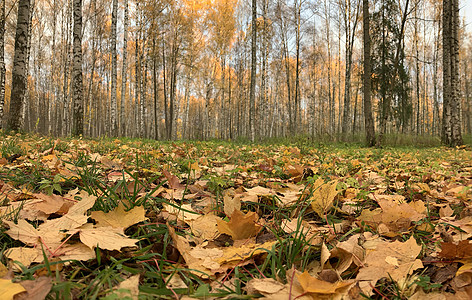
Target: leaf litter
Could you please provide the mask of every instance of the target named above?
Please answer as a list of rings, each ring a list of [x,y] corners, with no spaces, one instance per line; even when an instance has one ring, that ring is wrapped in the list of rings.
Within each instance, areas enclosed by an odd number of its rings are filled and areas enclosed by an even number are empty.
[[[304,145],[247,145],[222,142],[171,143],[113,140],[50,139],[25,136],[5,136],[0,159],[0,212],[1,228],[0,299],[9,299],[59,297],[118,299],[175,298],[187,299],[202,298],[329,299],[426,299],[468,299],[472,297],[472,152],[467,149],[379,149],[316,147]],[[97,284],[105,276],[110,278],[105,285]],[[61,288],[67,281],[73,285],[70,289]],[[18,148],[7,149],[13,140]]]

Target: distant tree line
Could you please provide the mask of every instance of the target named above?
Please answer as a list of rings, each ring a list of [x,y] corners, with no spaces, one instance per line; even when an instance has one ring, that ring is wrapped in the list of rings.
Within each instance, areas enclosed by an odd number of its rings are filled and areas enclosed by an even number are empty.
[[[389,134],[407,134],[440,136],[444,144],[455,146],[463,144],[462,133],[472,134],[472,103],[471,40],[461,23],[458,0],[445,0],[441,3],[422,0],[275,0],[204,0],[134,0],[0,0],[0,126],[12,130],[22,130],[52,135],[123,136],[163,139],[232,139],[244,137],[253,140],[271,137],[308,136],[350,141],[364,134],[368,145],[382,145]]]

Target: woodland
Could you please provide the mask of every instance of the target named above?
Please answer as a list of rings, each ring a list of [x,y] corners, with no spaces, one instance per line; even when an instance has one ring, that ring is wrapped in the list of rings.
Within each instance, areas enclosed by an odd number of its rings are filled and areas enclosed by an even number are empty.
[[[0,300],[103,299],[277,299],[372,299],[393,300],[472,299],[472,150],[468,140],[472,137],[472,40],[458,0],[130,0],[0,0]]]
[[[472,116],[470,35],[466,30],[466,22],[459,17],[459,1],[397,0],[363,1],[359,0],[281,1],[180,0],[122,1],[1,0],[0,68],[1,72],[0,123],[4,128],[57,136],[80,135],[93,137],[118,136],[149,138],[162,140],[189,139],[247,139],[252,141],[273,138],[302,136],[330,141],[360,141],[365,136],[368,145],[383,145],[386,135],[414,135],[440,138],[444,144],[455,146],[463,143],[462,135],[471,135]]]

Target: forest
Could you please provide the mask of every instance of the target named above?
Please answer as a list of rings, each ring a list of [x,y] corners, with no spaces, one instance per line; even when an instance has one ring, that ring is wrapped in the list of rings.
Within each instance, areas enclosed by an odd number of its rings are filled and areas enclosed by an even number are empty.
[[[471,135],[472,116],[470,35],[459,13],[458,1],[441,2],[422,0],[390,0],[364,1],[358,0],[282,1],[180,0],[124,1],[1,0],[0,68],[1,72],[0,123],[4,128],[57,136],[80,134],[91,137],[122,136],[158,139],[239,139],[260,140],[266,138],[305,136],[320,139],[354,141],[368,134],[368,144],[382,144],[383,136],[401,134],[440,137],[444,144],[461,145],[463,134]],[[15,74],[14,61],[18,63],[19,74]]]
[[[468,4],[453,0],[0,0],[0,300],[232,299],[315,300],[427,300],[472,299],[472,42]]]

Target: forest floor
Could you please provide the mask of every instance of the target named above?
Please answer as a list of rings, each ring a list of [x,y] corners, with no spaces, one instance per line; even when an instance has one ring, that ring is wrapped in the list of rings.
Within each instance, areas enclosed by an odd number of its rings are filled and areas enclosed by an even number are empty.
[[[65,138],[57,139],[28,135],[10,136],[0,133],[0,299],[212,299],[216,298],[237,299],[265,298],[270,299],[385,299],[468,299],[472,298],[472,169],[472,151],[468,148],[369,148],[302,143],[265,145],[222,142],[159,142],[147,140],[113,139],[94,140]]]

